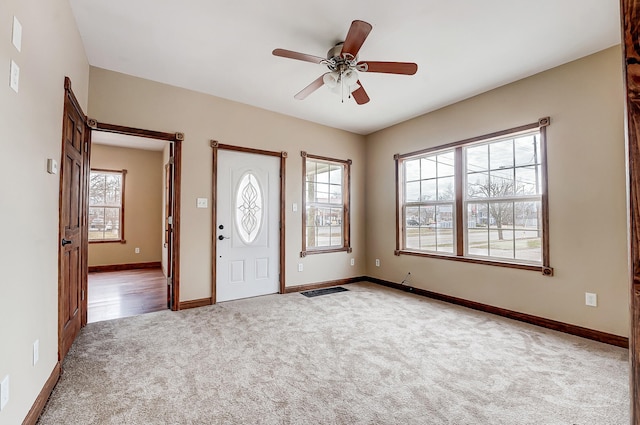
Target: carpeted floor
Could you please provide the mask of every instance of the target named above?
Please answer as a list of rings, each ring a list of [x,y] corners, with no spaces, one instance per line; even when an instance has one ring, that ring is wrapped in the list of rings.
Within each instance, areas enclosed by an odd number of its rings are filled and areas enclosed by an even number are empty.
[[[628,350],[614,347],[366,283],[348,285],[349,291],[311,298],[296,294],[266,296],[177,312],[165,311],[110,321],[92,323],[83,329],[64,362],[64,372],[39,421],[40,425],[65,424],[446,424],[625,425],[629,423]]]

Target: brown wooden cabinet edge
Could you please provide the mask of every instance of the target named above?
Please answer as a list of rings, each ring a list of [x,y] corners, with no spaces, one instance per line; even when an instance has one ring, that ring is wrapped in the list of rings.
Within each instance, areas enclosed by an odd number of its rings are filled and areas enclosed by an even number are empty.
[[[62,373],[60,362],[56,362],[52,372],[37,397],[28,413],[22,423],[24,425],[35,425],[41,414]]]
[[[569,334],[604,343],[624,348],[629,348],[629,338],[607,333],[561,322],[536,316],[476,302],[405,285],[398,284],[380,279],[370,277],[365,279],[373,283],[407,292],[472,309],[492,314]]]
[[[88,272],[92,273],[99,272],[108,272],[129,270],[144,269],[153,269],[162,267],[161,262],[148,262],[144,263],[132,263],[111,265],[91,266],[88,267]]]

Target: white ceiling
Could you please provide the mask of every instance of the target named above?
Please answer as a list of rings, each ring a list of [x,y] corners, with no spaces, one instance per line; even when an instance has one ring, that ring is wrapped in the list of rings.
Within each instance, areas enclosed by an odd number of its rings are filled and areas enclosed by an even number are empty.
[[[505,84],[607,48],[620,42],[618,0],[296,0],[70,0],[91,65],[210,94],[356,133],[367,134]],[[372,101],[359,107],[352,99],[341,100],[324,86],[301,102],[292,96],[327,70],[323,65],[276,57],[270,53],[276,47],[324,57],[328,49],[344,38],[354,18],[372,23],[373,29],[360,51],[360,60],[416,62],[419,71],[413,76],[365,73],[359,77]]]

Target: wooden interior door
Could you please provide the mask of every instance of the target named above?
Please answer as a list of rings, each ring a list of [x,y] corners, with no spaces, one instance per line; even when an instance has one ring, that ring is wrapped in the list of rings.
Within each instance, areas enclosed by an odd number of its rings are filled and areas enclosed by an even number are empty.
[[[640,43],[640,0],[621,0],[621,8],[623,28],[622,35],[624,59],[624,73],[626,88],[626,108],[627,156],[629,176],[628,185],[629,190],[628,197],[629,214],[630,278],[630,315],[631,319],[629,336],[631,424],[640,425]]]
[[[65,93],[61,160],[60,167],[59,256],[59,361],[63,360],[82,325],[82,318],[87,306],[84,299],[86,273],[84,269],[86,256],[84,200],[85,174],[88,161],[89,130],[86,124],[86,118],[72,93],[70,81],[65,79]]]

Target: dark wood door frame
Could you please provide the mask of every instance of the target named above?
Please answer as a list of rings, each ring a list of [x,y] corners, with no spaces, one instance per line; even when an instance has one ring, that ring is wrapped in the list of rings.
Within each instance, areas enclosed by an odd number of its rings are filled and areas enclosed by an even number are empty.
[[[210,304],[216,304],[216,277],[217,241],[216,237],[217,215],[217,192],[218,170],[218,150],[221,149],[239,152],[250,153],[278,157],[280,158],[280,184],[279,217],[280,222],[279,231],[279,293],[284,295],[285,291],[285,201],[286,186],[285,188],[286,174],[286,159],[288,155],[285,151],[278,152],[221,144],[217,141],[211,139],[210,144],[213,151],[212,188],[212,203],[213,207],[212,214],[212,255],[211,274],[212,278],[211,287],[211,294]]]
[[[625,125],[627,148],[628,192],[628,204],[629,210],[628,223],[630,266],[630,336],[629,340],[630,376],[631,424],[640,425],[640,41],[640,0],[621,0],[622,30],[622,37],[624,64],[623,70],[626,89],[626,114]]]
[[[180,227],[181,195],[182,143],[184,139],[184,134],[179,132],[173,133],[161,132],[117,125],[102,123],[94,119],[88,119],[88,125],[92,130],[106,132],[128,135],[151,139],[167,141],[173,143],[173,166],[174,170],[173,193],[173,216],[172,237],[170,238],[172,245],[173,258],[169,268],[171,269],[173,278],[173,292],[171,302],[171,309],[175,311],[180,310]]]

